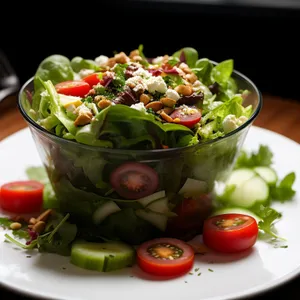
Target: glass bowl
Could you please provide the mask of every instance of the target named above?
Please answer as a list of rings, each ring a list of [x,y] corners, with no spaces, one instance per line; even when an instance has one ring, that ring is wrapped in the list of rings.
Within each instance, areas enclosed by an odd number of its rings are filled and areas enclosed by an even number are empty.
[[[71,218],[78,226],[81,237],[91,240],[103,239],[117,239],[133,244],[137,244],[155,237],[163,236],[176,237],[185,240],[192,238],[201,232],[203,222],[211,213],[213,202],[214,188],[216,183],[224,181],[233,168],[249,129],[261,110],[262,104],[261,94],[253,82],[235,70],[232,76],[240,89],[246,89],[251,92],[242,105],[253,105],[253,113],[249,120],[235,130],[220,138],[192,146],[177,148],[153,150],[131,150],[109,149],[86,145],[61,138],[41,127],[30,118],[24,105],[26,97],[33,91],[33,79],[28,80],[19,91],[18,105],[21,113],[28,124],[41,159],[47,171],[50,181],[58,199],[55,208],[64,213],[70,213]],[[153,196],[140,199],[130,199],[130,195],[126,194],[126,184],[132,184],[132,179],[142,197],[145,189],[152,189]],[[188,192],[184,189],[188,186]],[[192,195],[188,195],[192,189]]]

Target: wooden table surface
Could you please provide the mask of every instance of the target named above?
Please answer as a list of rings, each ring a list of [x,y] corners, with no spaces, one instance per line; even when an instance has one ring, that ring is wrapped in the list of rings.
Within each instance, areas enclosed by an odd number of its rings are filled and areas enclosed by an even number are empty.
[[[277,97],[273,97],[268,95],[263,95],[264,103],[263,108],[259,116],[254,123],[257,126],[269,129],[283,135],[300,143],[300,100],[299,102],[287,99],[282,99]],[[16,96],[11,96],[11,97],[0,103],[0,140],[27,126],[18,110],[16,103]],[[280,298],[284,298],[292,300],[298,300],[300,296],[299,297],[300,276],[283,285],[252,298],[248,297],[246,299],[260,300],[267,299],[272,299],[276,296],[283,296]],[[32,298],[21,295],[18,294],[5,288],[0,289],[1,299],[31,300]]]

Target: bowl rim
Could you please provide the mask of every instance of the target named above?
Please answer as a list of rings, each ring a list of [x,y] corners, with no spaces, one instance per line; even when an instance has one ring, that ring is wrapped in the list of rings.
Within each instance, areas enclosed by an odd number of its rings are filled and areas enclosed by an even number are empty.
[[[23,117],[23,118],[37,130],[46,135],[52,138],[56,139],[63,143],[67,143],[90,149],[95,150],[107,151],[115,153],[120,153],[124,154],[128,152],[132,153],[141,154],[146,154],[169,153],[185,151],[191,149],[199,147],[204,147],[208,145],[220,142],[227,139],[232,136],[240,132],[251,124],[258,116],[262,108],[263,104],[263,100],[262,95],[260,91],[251,79],[246,76],[240,72],[234,69],[232,73],[246,82],[251,86],[256,93],[258,97],[258,102],[257,106],[255,110],[247,121],[237,128],[221,137],[210,140],[189,146],[164,149],[139,150],[131,149],[103,148],[105,147],[88,145],[69,140],[62,138],[47,130],[38,124],[32,119],[28,115],[21,104],[22,100],[22,95],[28,85],[33,82],[34,76],[28,79],[21,87],[18,93],[18,97],[17,106]],[[217,62],[211,61],[213,63]]]

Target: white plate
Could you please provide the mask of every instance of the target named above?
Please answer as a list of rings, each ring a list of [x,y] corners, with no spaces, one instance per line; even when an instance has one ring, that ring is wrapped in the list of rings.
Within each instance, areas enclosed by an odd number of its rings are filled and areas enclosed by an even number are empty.
[[[244,148],[251,150],[257,150],[260,143],[268,145],[274,153],[275,168],[278,172],[280,177],[291,171],[296,171],[298,181],[294,184],[297,191],[296,199],[289,203],[279,204],[274,207],[283,213],[282,220],[276,224],[280,235],[286,237],[288,248],[277,248],[262,241],[258,241],[252,251],[239,255],[206,255],[197,257],[194,268],[200,268],[195,274],[169,280],[154,280],[140,273],[138,268],[130,268],[112,273],[100,273],[84,270],[71,265],[68,258],[52,254],[34,254],[18,249],[10,243],[4,243],[3,232],[0,232],[0,282],[13,290],[39,297],[68,300],[93,300],[97,298],[116,300],[121,299],[139,300],[144,299],[168,299],[177,300],[181,299],[216,300],[237,298],[254,295],[288,281],[300,273],[300,236],[298,230],[300,226],[299,210],[300,202],[300,145],[275,133],[252,126],[249,133]],[[41,162],[28,129],[24,129],[8,138],[0,143],[0,184],[14,180],[26,178],[24,171],[26,167],[34,165],[39,166]],[[202,276],[196,276],[200,271]]]

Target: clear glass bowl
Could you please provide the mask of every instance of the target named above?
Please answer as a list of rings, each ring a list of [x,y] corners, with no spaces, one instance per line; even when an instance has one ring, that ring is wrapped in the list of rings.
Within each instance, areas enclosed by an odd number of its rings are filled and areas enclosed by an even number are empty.
[[[232,169],[252,123],[258,115],[262,106],[262,96],[253,82],[243,75],[235,71],[233,75],[240,89],[246,89],[250,91],[250,95],[246,99],[244,105],[253,104],[253,113],[249,120],[241,126],[223,137],[190,147],[153,150],[130,150],[108,149],[84,145],[58,137],[38,125],[27,115],[23,100],[33,91],[33,80],[31,79],[24,84],[19,93],[18,105],[21,113],[28,123],[39,154],[49,176],[50,181],[57,196],[59,205],[58,209],[64,213],[70,213],[72,220],[78,224],[80,234],[85,238],[95,240],[102,237],[110,239],[120,239],[129,243],[136,244],[158,236],[172,236],[186,240],[201,232],[203,220],[209,216],[211,212],[215,184],[219,181],[224,181]],[[111,175],[119,166],[133,162],[138,162],[151,168],[156,175],[156,179],[145,173],[145,177],[138,177],[148,189],[158,177],[158,185],[155,191],[165,191],[167,199],[167,209],[165,199],[158,205],[144,207],[140,201],[127,199],[114,191],[110,182]],[[188,178],[198,180],[193,182],[195,187],[199,194],[191,201],[182,201],[185,196],[178,193]],[[136,163],[129,166],[129,173],[121,179],[123,183],[131,176],[136,176]],[[184,217],[175,217],[174,212],[178,214],[180,210],[185,212]],[[113,200],[113,205],[106,205]]]

